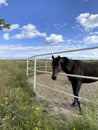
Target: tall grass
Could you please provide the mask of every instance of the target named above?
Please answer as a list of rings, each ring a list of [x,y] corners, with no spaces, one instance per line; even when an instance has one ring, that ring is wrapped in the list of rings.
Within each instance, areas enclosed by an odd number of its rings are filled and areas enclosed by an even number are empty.
[[[94,104],[93,103],[89,103],[85,106],[87,106],[85,110],[83,110],[83,115],[80,115],[70,120],[70,122],[64,117],[60,117],[52,116],[52,117],[48,115],[47,108],[42,106],[41,103],[37,102],[35,99],[35,93],[34,93],[32,85],[30,85],[27,81],[25,72],[26,70],[26,61],[10,61],[4,60],[6,61],[0,61],[0,130],[98,130],[98,104],[97,106],[98,103]]]
[[[83,110],[82,115],[78,115],[77,117],[73,118],[73,120],[69,123],[68,128],[68,130],[98,130],[98,101],[97,103],[95,99],[93,102],[91,102],[87,103],[87,105],[85,109]]]
[[[0,67],[1,72],[0,75],[1,80],[0,81],[0,130],[50,130],[55,129],[54,125],[49,117],[48,117],[46,109],[42,107],[39,103],[35,101],[35,95],[32,86],[27,82],[25,72],[26,65],[25,61],[0,61],[1,66]]]

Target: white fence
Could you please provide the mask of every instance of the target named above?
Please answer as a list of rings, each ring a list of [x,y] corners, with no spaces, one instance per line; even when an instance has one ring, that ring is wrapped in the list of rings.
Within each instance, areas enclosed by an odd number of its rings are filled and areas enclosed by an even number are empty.
[[[45,73],[52,74],[52,72],[47,70],[47,68],[52,67],[49,65],[48,67],[48,62],[51,62],[51,60],[45,60],[47,59],[43,60],[40,60],[42,59],[40,58],[45,59],[41,57],[50,56],[53,54],[60,54],[74,52],[82,51],[87,50],[98,49],[98,46],[95,47],[85,48],[83,48],[77,49],[64,51],[51,53],[36,55],[33,56],[28,58],[27,61],[27,67],[26,74],[29,79],[30,74],[31,75],[33,75],[34,80],[33,78],[32,83],[34,88],[35,94],[36,92],[36,88],[37,84],[39,86],[43,86],[41,87],[47,88],[60,93],[65,94],[72,97],[77,97],[73,95],[62,91],[60,91],[56,89],[51,88],[42,84],[36,82],[36,74],[39,73]],[[83,78],[92,79],[98,80],[98,77],[84,76],[80,75],[76,75],[70,74],[60,73],[61,75],[65,75],[73,77],[79,77]],[[44,67],[42,64],[42,66],[38,66],[44,68],[44,70],[38,70],[37,64],[38,62],[42,62],[44,63]],[[82,98],[80,97],[78,97],[76,98],[82,99],[88,101],[90,100]],[[33,64],[32,66],[28,66],[31,64],[28,62],[32,62]]]

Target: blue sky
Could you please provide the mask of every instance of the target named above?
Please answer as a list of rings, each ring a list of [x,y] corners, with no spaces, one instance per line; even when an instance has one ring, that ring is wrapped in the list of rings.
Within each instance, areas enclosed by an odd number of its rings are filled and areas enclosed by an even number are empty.
[[[0,32],[0,59],[20,59],[30,57],[30,56],[39,54],[44,53],[59,51],[63,51],[65,50],[78,48],[87,47],[98,46],[98,0],[0,0],[0,18],[4,18],[6,22],[10,23],[11,25],[10,31],[5,29],[1,31]],[[88,56],[92,58],[98,58],[98,50],[93,50],[95,51],[82,52],[78,53],[70,54],[68,56],[73,58],[77,58],[77,54],[79,58],[87,58]]]

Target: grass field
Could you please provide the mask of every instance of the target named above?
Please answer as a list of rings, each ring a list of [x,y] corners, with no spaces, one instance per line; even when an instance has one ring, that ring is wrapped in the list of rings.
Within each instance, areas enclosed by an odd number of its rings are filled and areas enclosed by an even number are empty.
[[[87,106],[86,113],[84,110],[83,115],[76,115],[78,116],[68,122],[65,117],[64,118],[52,116],[52,117],[48,114],[47,107],[45,107],[40,103],[37,101],[36,100],[32,85],[27,82],[26,75],[26,61],[17,61],[1,60],[0,63],[0,130],[98,130],[98,110],[97,104],[95,108],[94,104],[88,104]]]

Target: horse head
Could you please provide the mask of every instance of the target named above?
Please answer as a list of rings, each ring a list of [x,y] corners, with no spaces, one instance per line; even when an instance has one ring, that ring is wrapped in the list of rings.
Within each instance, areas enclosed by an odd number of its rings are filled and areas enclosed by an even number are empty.
[[[55,58],[52,54],[52,79],[55,80],[56,80],[57,76],[57,75],[61,70],[61,57],[59,56]]]
[[[56,80],[58,73],[62,70],[66,73],[70,73],[70,71],[72,70],[73,62],[72,64],[73,61],[68,59],[67,57],[61,57],[58,55],[59,56],[55,58],[52,54],[52,79],[55,80]]]

